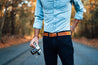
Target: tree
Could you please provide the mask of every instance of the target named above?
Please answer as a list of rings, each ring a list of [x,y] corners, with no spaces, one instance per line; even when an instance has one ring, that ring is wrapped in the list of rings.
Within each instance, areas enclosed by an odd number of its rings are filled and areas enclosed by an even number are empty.
[[[8,0],[7,3],[4,14],[4,16],[1,21],[0,32],[0,41],[3,42],[2,37],[1,39],[2,35],[2,30],[4,25],[4,21],[6,16],[7,9],[9,5],[10,0]]]

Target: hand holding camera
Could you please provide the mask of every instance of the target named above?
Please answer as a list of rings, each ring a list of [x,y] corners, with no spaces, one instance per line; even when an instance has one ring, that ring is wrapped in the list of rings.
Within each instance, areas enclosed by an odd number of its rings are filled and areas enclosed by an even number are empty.
[[[34,42],[38,44],[39,42],[39,38],[37,37],[35,37],[31,40],[30,45],[33,49],[35,46],[33,43],[34,43]]]
[[[36,52],[39,56],[41,54],[41,50],[39,46],[39,45],[36,44],[36,43],[32,43],[35,45],[35,48],[34,48],[30,51],[32,55],[36,54]]]
[[[31,39],[30,45],[33,49],[30,51],[32,54],[33,55],[37,53],[39,56],[41,52],[41,50],[38,44],[39,40],[38,37],[34,37],[32,41]]]

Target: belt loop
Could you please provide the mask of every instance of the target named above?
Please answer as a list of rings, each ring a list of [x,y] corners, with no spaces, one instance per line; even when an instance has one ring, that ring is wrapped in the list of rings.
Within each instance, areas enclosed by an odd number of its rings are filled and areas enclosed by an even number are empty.
[[[48,33],[48,38],[49,36],[49,31]]]

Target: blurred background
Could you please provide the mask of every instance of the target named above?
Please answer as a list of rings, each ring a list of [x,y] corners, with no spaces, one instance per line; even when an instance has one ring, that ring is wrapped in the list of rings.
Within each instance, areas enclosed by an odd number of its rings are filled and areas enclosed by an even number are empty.
[[[33,26],[34,20],[34,13],[36,4],[36,0],[0,0],[0,42],[1,40],[0,45],[0,49],[2,45],[3,48],[2,42],[3,43],[7,43],[4,45],[8,46],[10,46],[6,44],[8,44],[8,41],[12,40],[14,43],[14,39],[24,39],[25,41],[28,40],[32,39],[34,32]],[[89,40],[87,39],[94,41],[96,44],[96,40],[98,43],[97,38],[98,40],[98,15],[97,17],[98,13],[98,1],[96,0],[82,0],[83,3],[86,10],[86,13],[84,13],[84,19],[79,23],[72,36],[75,39],[73,40],[77,40],[76,38],[80,39],[79,38],[86,40]],[[75,12],[74,7],[72,7],[72,14],[71,21],[71,25],[73,24]],[[43,27],[40,32],[40,38],[43,34]],[[98,44],[97,45],[98,47]]]
[[[17,45],[29,42],[32,38],[33,40],[34,32],[33,24],[34,22],[34,15],[36,3],[36,0],[0,0],[0,48],[3,49],[9,47],[7,48],[14,46],[12,45]],[[82,4],[83,3],[86,10],[86,13],[84,13],[84,19],[79,23],[74,32],[72,35],[72,37],[73,41],[89,46],[89,47],[98,48],[98,0],[82,0]],[[73,23],[75,14],[75,10],[73,6],[72,7],[72,11],[71,22],[71,26]],[[43,26],[42,29],[40,31],[40,38],[42,38],[43,34]],[[44,23],[43,24],[44,26]]]

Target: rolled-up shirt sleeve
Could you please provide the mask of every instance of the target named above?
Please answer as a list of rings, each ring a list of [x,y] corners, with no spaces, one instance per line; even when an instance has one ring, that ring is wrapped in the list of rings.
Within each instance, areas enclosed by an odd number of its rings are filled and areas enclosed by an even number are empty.
[[[80,1],[82,0],[73,0],[73,4],[75,8],[76,12],[75,17],[73,18],[80,20],[84,19],[83,18],[83,14],[85,11],[85,9],[82,2]]]
[[[34,17],[35,15],[34,25],[33,23],[33,28],[40,29],[42,28],[42,21],[44,18],[42,6],[42,4],[40,0],[37,0],[36,5],[35,12]]]

